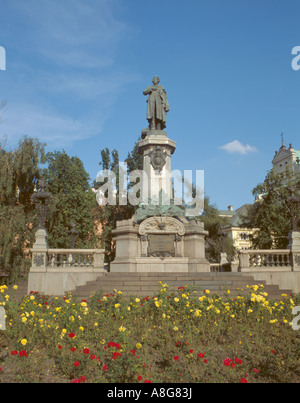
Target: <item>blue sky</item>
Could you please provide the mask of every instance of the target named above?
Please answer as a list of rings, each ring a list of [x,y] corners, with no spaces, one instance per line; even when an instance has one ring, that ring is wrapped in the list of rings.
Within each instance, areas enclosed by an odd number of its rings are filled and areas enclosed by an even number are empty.
[[[118,149],[121,160],[125,159],[146,126],[146,98],[141,91],[150,84],[154,75],[158,75],[167,92],[170,106],[166,131],[169,137],[178,144],[172,159],[172,169],[205,170],[205,192],[220,210],[231,204],[236,208],[253,201],[251,190],[263,180],[276,150],[281,146],[281,131],[287,145],[291,143],[299,151],[300,72],[292,69],[292,48],[300,45],[300,0],[151,0],[13,0],[0,2],[0,45],[6,50],[6,70],[0,70],[0,98],[7,101],[3,122],[0,126],[0,139],[6,139],[8,149],[14,148],[22,136],[36,137],[47,143],[47,151],[66,149],[67,154],[79,156],[93,180],[99,170],[100,148]]]

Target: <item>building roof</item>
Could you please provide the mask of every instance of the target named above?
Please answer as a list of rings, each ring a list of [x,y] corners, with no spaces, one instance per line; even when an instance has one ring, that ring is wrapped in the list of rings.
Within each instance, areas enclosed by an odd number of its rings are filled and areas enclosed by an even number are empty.
[[[243,223],[242,216],[246,215],[249,209],[252,205],[250,204],[245,204],[239,208],[238,209],[233,211],[225,210],[219,210],[219,215],[224,217],[227,216],[228,218],[228,224],[223,227],[241,227]]]

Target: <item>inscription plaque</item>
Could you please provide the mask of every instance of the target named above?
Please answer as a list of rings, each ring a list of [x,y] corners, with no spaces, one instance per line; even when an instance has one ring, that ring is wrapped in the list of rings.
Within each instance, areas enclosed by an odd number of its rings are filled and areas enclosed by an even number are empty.
[[[159,257],[166,257],[175,256],[175,247],[174,243],[175,239],[175,235],[164,234],[149,234],[148,237],[148,256]]]

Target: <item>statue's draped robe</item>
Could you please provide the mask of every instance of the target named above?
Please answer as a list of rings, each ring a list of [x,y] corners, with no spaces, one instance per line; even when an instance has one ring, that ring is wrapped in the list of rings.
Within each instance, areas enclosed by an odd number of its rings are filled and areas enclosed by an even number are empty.
[[[166,92],[163,86],[157,84],[156,89],[158,90],[154,91],[152,90],[152,86],[148,87],[143,91],[144,95],[149,95],[147,102],[148,103],[147,108],[147,120],[150,120],[154,118],[159,120],[163,122],[164,127],[167,120],[166,115],[169,110],[169,105]]]

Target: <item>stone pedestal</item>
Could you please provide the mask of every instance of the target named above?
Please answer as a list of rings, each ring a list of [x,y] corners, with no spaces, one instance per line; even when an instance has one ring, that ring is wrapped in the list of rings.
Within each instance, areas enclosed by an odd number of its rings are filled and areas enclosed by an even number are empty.
[[[189,222],[183,218],[178,219],[173,217],[150,217],[138,224],[134,223],[134,219],[121,221],[117,223],[117,227],[113,232],[116,245],[116,259],[111,263],[110,272],[210,272],[210,266],[205,257],[205,237],[208,233],[204,229],[203,223],[199,222]]]
[[[144,177],[142,183],[142,202],[132,219],[118,222],[116,228],[113,233],[116,244],[116,257],[110,266],[110,272],[210,272],[210,265],[205,256],[205,237],[208,233],[204,229],[204,223],[194,220],[190,220],[185,217],[186,213],[185,209],[181,206],[174,204],[173,196],[171,170],[171,156],[176,148],[176,143],[167,137],[167,133],[161,130],[153,130],[145,129],[142,133],[142,140],[138,142],[139,153],[143,155],[143,165]]]

